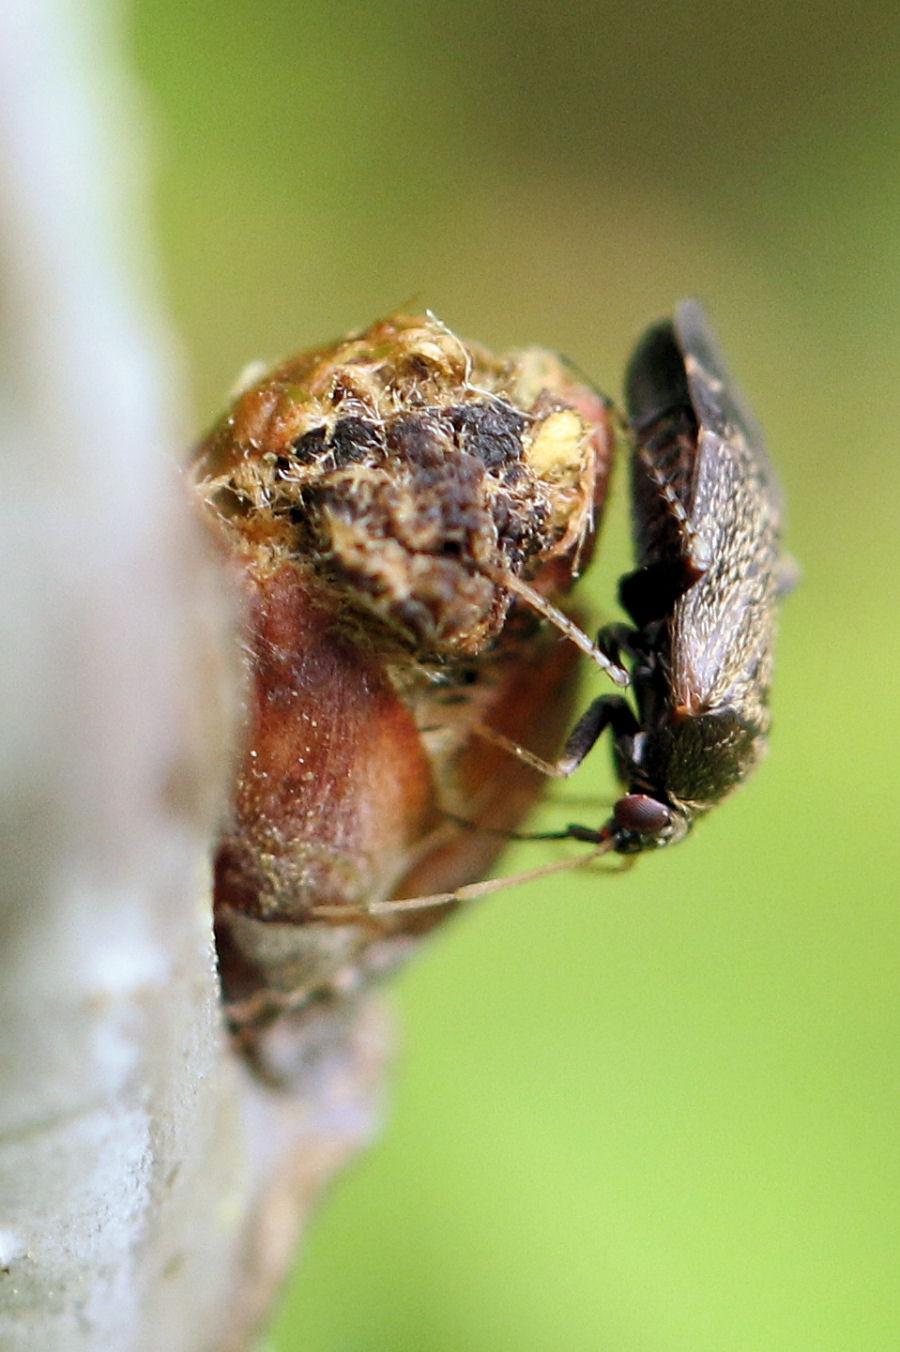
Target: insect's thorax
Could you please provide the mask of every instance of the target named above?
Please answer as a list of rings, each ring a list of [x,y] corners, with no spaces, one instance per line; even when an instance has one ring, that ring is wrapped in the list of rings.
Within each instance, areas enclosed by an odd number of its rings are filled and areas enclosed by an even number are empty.
[[[692,705],[684,701],[673,678],[677,667],[677,609],[670,621],[649,627],[642,635],[644,650],[639,652],[634,675],[634,689],[641,731],[622,741],[617,749],[620,773],[630,792],[648,793],[684,813],[689,819],[704,812],[726,797],[751,771],[764,752],[768,718],[765,706],[747,708],[745,704],[705,705],[698,697]]]

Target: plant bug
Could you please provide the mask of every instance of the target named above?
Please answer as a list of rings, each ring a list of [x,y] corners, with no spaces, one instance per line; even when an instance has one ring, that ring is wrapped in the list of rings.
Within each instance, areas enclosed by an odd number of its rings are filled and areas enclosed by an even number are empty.
[[[541,767],[549,774],[567,776],[579,765],[606,728],[611,728],[617,773],[628,791],[615,803],[611,820],[599,830],[578,825],[542,838],[572,838],[626,855],[675,843],[686,835],[695,820],[725,798],[751,773],[766,751],[770,720],[768,706],[778,597],[790,584],[790,567],[780,550],[781,496],[759,425],[726,367],[706,315],[697,301],[684,301],[673,319],[649,328],[634,351],[626,376],[626,404],[635,441],[631,462],[633,533],[637,567],[620,580],[619,597],[634,626],[614,625],[600,632],[598,642],[617,662],[622,655],[630,662],[636,710],[621,696],[598,697],[578,722],[557,762]],[[509,748],[532,764],[538,762],[520,748]]]
[[[609,651],[624,653],[631,663],[636,712],[619,696],[602,697],[593,704],[570,737],[562,763],[566,772],[581,760],[607,725],[612,729],[617,770],[628,791],[616,804],[611,821],[597,833],[571,827],[568,835],[584,840],[611,841],[616,852],[628,854],[681,841],[697,818],[728,796],[753,770],[766,751],[770,720],[768,705],[778,601],[788,575],[780,544],[782,501],[761,430],[725,364],[705,313],[696,301],[679,304],[674,320],[650,327],[637,346],[626,375],[626,403],[635,441],[631,464],[635,570],[620,580],[620,599],[635,627],[613,629],[600,638]]]

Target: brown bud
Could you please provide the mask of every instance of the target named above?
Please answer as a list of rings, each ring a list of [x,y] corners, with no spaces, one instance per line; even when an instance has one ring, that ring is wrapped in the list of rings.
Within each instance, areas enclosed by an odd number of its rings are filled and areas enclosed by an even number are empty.
[[[366,905],[415,892],[450,889],[483,875],[503,843],[492,832],[513,830],[542,791],[542,776],[478,734],[484,726],[552,758],[570,721],[578,652],[547,621],[589,557],[610,467],[611,435],[606,402],[549,353],[532,348],[496,359],[428,316],[394,316],[332,347],[290,359],[242,394],[198,450],[193,476],[197,492],[240,581],[246,618],[247,724],[229,818],[224,825],[216,859],[216,933],[226,1002],[234,1027],[250,1029],[326,995],[350,993],[401,959],[447,910],[376,916],[359,913]],[[337,908],[338,916],[315,918],[318,907]]]

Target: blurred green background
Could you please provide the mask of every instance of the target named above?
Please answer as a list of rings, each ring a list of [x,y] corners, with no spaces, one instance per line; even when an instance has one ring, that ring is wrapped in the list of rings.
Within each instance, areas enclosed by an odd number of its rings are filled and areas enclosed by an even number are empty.
[[[758,1352],[863,1352],[900,1347],[897,791],[900,268],[900,8],[891,3],[565,5],[478,3],[313,4],[224,0],[203,5],[137,0],[131,10],[130,49],[148,93],[156,139],[156,203],[169,298],[193,373],[197,431],[213,416],[242,364],[326,340],[417,299],[465,335],[498,347],[538,342],[564,351],[614,396],[636,335],[686,293],[702,298],[764,426],[790,501],[789,543],[805,573],[783,616],[771,756],[762,773],[679,849],[642,859],[626,878],[569,877],[503,895],[459,920],[397,984],[404,1037],[384,1140],[341,1180],[315,1226],[273,1334],[277,1352],[506,1352]],[[609,529],[586,589],[607,616],[627,553],[620,474]],[[607,755],[600,751],[561,795],[611,790]],[[511,869],[547,858],[533,846],[506,859]]]

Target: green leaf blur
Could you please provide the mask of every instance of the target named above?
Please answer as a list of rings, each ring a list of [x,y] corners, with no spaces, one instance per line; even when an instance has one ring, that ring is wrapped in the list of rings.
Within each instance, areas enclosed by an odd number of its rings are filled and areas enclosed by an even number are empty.
[[[416,298],[465,335],[499,347],[537,342],[563,351],[616,397],[632,341],[685,294],[702,298],[768,435],[790,504],[789,545],[803,566],[802,584],[784,608],[771,756],[759,775],[678,849],[640,860],[627,877],[568,877],[472,908],[397,985],[404,1041],[384,1140],[344,1177],[322,1211],[272,1337],[276,1352],[847,1352],[898,1347],[897,1255],[900,1244],[897,903],[898,463],[900,324],[900,13],[895,4],[622,4],[448,3],[376,5],[216,0],[202,7],[136,0],[131,41],[157,132],[157,210],[169,295],[194,369],[197,431],[215,414],[241,365],[324,341]],[[616,579],[627,557],[620,474],[612,519],[585,587],[599,616],[612,614]],[[608,754],[601,749],[557,797],[610,792]],[[521,847],[505,861],[513,870],[547,858],[546,847]],[[562,816],[594,820],[582,804]]]

